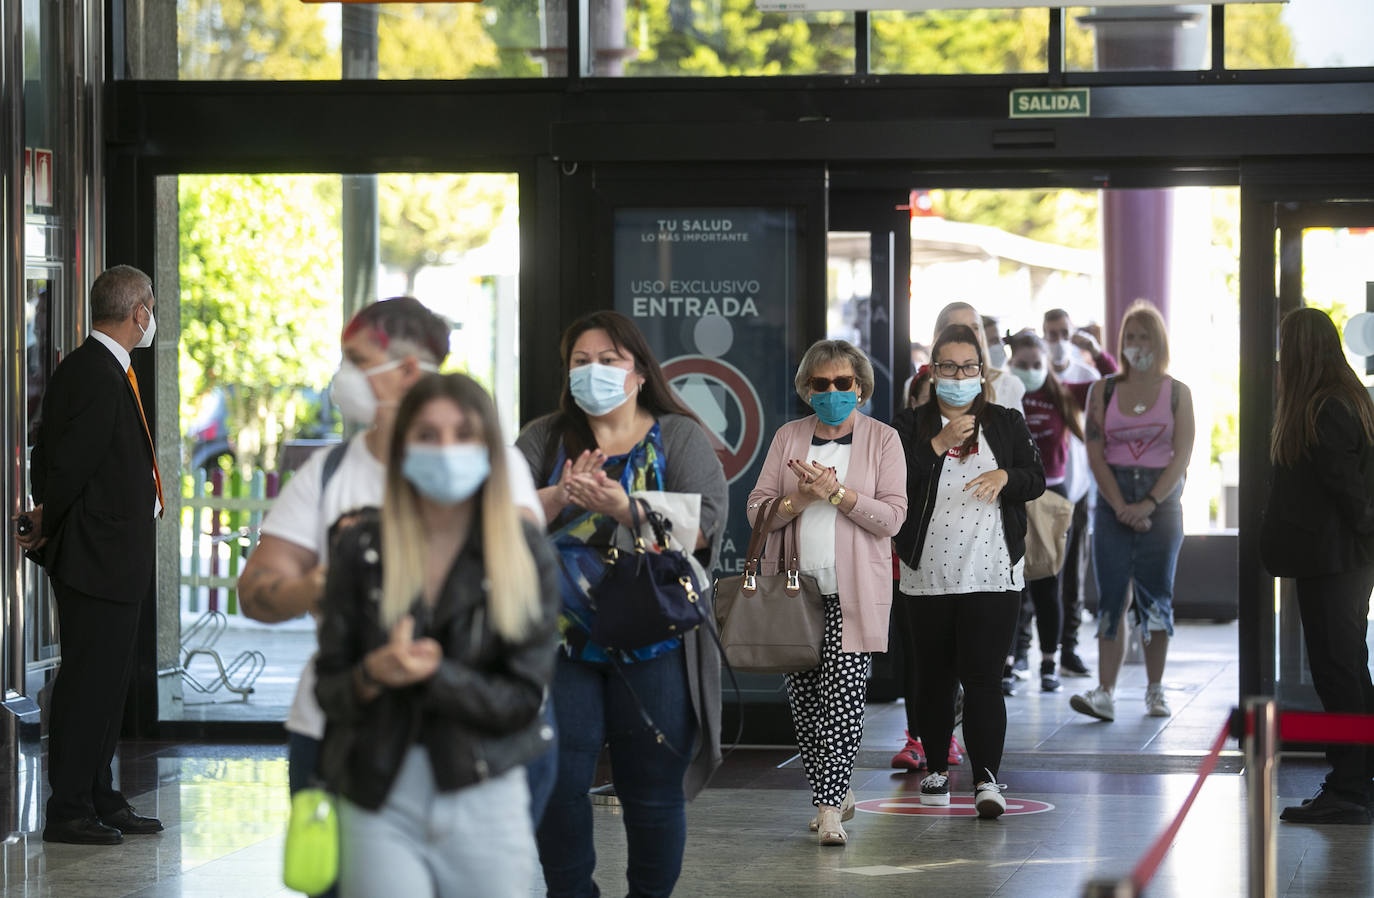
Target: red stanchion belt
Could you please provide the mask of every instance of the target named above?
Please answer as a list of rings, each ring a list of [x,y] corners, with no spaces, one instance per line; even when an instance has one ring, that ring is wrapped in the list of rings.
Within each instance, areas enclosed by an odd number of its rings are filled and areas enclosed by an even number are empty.
[[[1156,873],[1172,845],[1176,835],[1207,777],[1213,772],[1230,733],[1230,723],[1229,718],[1219,732],[1209,753],[1199,768],[1197,779],[1180,810],[1168,827],[1156,840],[1132,870],[1130,878],[1136,893],[1140,893]]]
[[[1374,715],[1286,711],[1279,714],[1279,736],[1285,742],[1356,744],[1374,745]]]

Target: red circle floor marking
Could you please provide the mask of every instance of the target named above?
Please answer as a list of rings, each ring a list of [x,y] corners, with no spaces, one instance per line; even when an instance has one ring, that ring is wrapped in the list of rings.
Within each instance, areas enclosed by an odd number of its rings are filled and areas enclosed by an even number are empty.
[[[869,813],[893,815],[958,816],[976,816],[973,796],[951,796],[949,806],[925,806],[920,804],[919,795],[858,801],[856,809]],[[1008,797],[1005,815],[1029,815],[1054,810],[1054,805],[1045,802],[1027,799]]]

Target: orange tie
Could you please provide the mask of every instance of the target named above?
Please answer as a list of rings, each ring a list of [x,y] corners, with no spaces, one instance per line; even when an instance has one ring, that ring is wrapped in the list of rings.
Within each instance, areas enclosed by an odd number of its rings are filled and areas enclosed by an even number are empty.
[[[144,412],[137,378],[132,366],[126,369],[127,377],[134,391],[145,431],[153,457],[153,470],[159,507],[158,517],[162,517],[162,512],[165,508],[161,478],[157,463],[155,445],[152,439]]]

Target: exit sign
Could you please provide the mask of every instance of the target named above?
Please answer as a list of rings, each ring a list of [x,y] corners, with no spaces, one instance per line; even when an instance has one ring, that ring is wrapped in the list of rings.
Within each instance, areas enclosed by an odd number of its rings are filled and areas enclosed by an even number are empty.
[[[1090,113],[1088,88],[1072,88],[1070,89],[1015,89],[1010,92],[1010,118],[1076,117],[1087,117]]]

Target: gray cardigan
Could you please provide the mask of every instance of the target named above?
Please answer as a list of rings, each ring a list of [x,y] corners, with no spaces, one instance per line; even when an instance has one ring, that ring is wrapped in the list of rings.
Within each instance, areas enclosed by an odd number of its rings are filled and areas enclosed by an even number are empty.
[[[709,557],[699,559],[709,575],[716,565],[728,513],[728,487],[719,459],[701,426],[689,417],[669,413],[658,418],[665,456],[665,491],[701,494],[700,528],[709,546]],[[692,707],[697,721],[697,740],[682,784],[687,798],[695,798],[721,763],[720,732],[721,695],[720,660],[715,640],[697,630],[684,636],[684,652]],[[550,445],[550,438],[559,416],[555,413],[532,421],[519,435],[515,446],[525,455],[538,489],[547,485],[557,454],[558,444]],[[707,595],[706,619],[712,623],[715,617]],[[689,535],[682,534],[683,543],[695,542]]]

